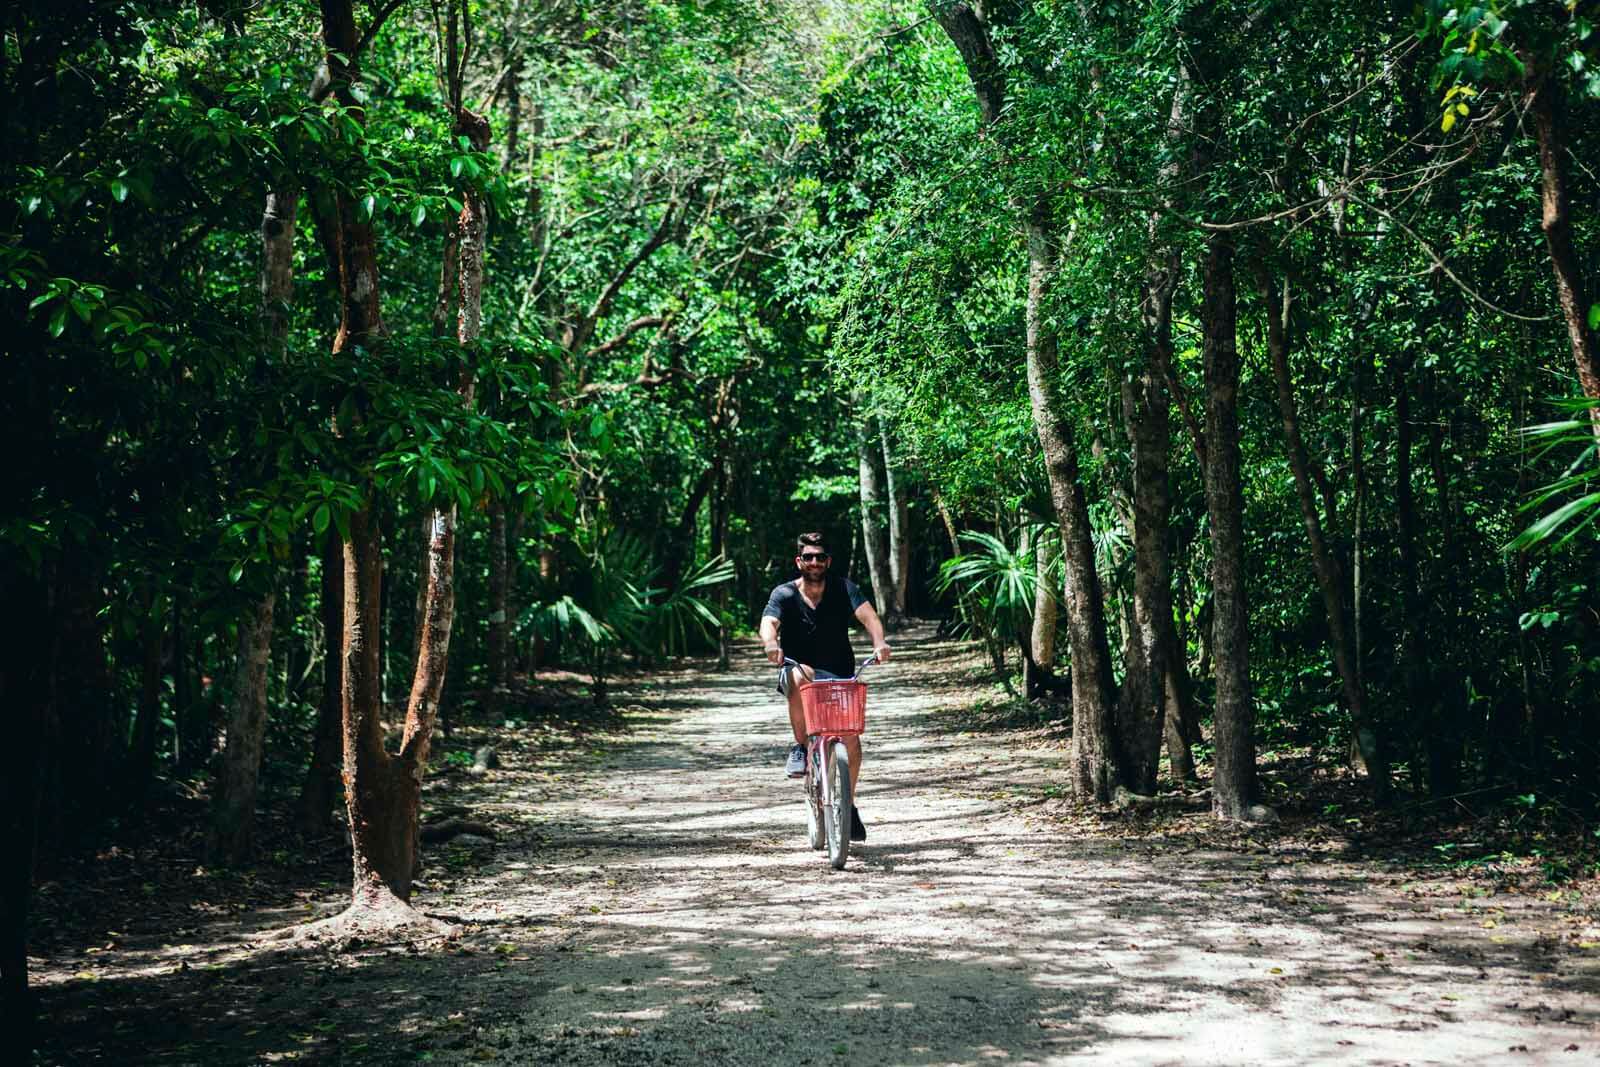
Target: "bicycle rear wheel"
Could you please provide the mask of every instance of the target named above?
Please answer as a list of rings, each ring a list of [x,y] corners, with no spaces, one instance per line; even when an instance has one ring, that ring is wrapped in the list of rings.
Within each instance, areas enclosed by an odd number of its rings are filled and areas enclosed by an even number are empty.
[[[826,764],[829,777],[829,801],[826,818],[828,855],[832,867],[837,870],[844,867],[849,854],[852,798],[849,755],[843,741],[836,740],[831,744]]]

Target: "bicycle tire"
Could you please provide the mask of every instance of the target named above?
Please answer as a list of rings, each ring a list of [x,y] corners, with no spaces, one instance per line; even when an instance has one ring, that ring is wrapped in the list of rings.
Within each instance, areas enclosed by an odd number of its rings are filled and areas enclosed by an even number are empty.
[[[828,855],[832,867],[836,870],[844,868],[849,854],[852,798],[849,755],[843,741],[835,740],[830,747],[829,756],[826,764],[831,795],[827,813],[827,835]]]
[[[803,787],[807,809],[807,821],[808,844],[811,849],[820,851],[825,849],[827,839],[822,801],[822,776],[820,768],[816,766],[821,752],[820,746],[817,746],[808,765]]]

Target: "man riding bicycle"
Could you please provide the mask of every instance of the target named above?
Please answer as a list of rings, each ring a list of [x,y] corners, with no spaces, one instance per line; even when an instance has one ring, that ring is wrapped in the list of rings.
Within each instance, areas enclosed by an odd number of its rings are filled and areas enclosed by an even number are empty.
[[[779,665],[788,657],[801,666],[779,669],[778,691],[787,697],[789,715],[795,742],[789,752],[785,769],[790,777],[804,777],[806,766],[806,729],[799,689],[802,682],[853,677],[856,665],[847,630],[852,616],[868,632],[880,663],[891,657],[881,621],[873,605],[848,578],[828,574],[831,558],[822,533],[802,533],[797,540],[799,578],[779,585],[772,592],[760,623],[760,634],[769,663]],[[860,736],[845,737],[850,760],[851,796],[855,796],[861,761]],[[852,804],[851,841],[865,841],[866,831],[858,811]]]

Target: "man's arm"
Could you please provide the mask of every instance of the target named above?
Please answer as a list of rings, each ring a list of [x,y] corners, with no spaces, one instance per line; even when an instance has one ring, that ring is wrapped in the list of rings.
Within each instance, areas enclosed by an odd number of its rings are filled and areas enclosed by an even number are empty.
[[[869,635],[874,645],[874,651],[880,662],[887,662],[890,657],[890,648],[886,641],[883,625],[871,602],[864,600],[855,612],[855,616]]]
[[[759,632],[766,655],[770,663],[776,665],[781,663],[783,658],[781,648],[778,641],[778,634],[780,626],[778,618],[765,614],[760,621]]]

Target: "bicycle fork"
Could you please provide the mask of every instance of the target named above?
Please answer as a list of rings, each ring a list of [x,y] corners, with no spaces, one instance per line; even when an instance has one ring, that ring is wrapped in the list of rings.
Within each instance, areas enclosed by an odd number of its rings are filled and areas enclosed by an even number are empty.
[[[816,739],[814,743],[814,758],[811,763],[819,783],[815,791],[824,812],[831,810],[832,798],[832,789],[831,776],[828,772],[828,762],[831,758],[831,743],[833,739],[825,735],[813,735]]]

